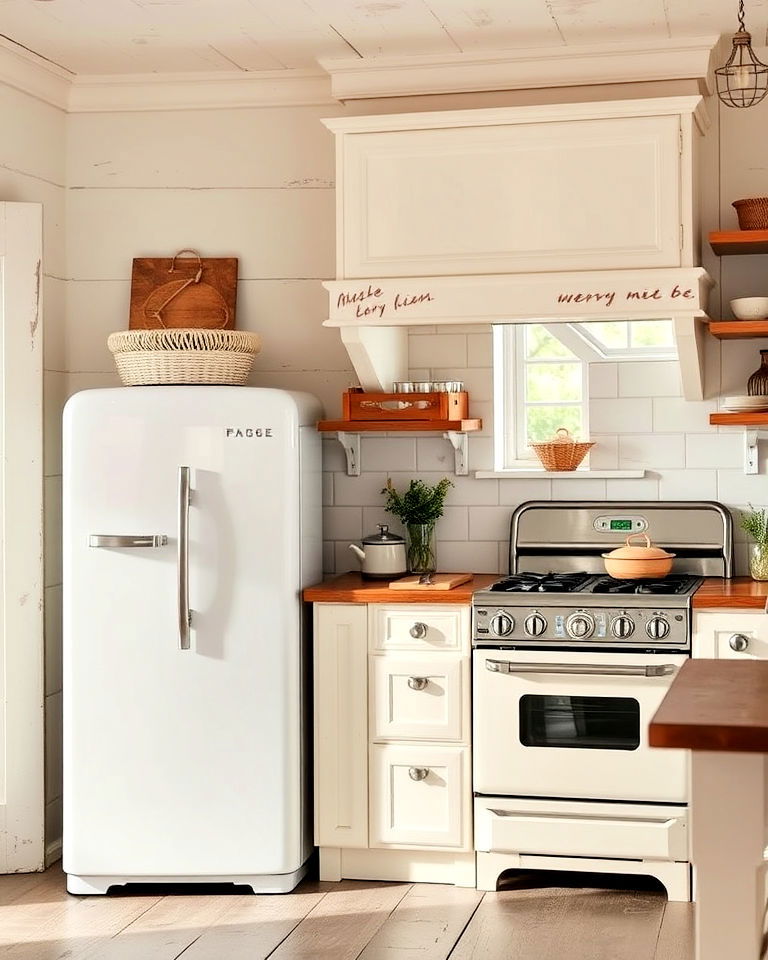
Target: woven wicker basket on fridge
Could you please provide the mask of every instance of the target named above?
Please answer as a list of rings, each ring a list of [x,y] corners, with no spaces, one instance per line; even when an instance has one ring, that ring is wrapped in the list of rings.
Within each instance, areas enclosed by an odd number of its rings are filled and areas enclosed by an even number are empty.
[[[107,345],[113,354],[122,383],[127,385],[190,384],[217,384],[240,385],[247,383],[254,359],[261,347],[260,337],[256,334],[242,331],[197,329],[157,329],[127,331],[110,334]]]
[[[562,427],[557,430],[553,439],[545,442],[530,442],[530,445],[547,471],[571,471],[576,469],[595,442],[584,442],[575,440],[567,429]]]

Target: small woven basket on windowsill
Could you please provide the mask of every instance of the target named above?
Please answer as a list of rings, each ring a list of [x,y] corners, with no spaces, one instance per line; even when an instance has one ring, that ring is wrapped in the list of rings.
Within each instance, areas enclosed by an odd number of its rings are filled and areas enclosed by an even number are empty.
[[[574,440],[567,428],[561,427],[556,432],[552,440],[544,442],[529,442],[530,445],[547,471],[572,471],[576,469],[595,442],[584,442]]]
[[[119,375],[124,385],[197,384],[218,384],[241,385],[247,382],[254,359],[261,349],[261,341],[258,334],[240,331],[218,329],[177,328],[173,329],[136,330],[113,333],[108,338],[108,346],[114,357]]]

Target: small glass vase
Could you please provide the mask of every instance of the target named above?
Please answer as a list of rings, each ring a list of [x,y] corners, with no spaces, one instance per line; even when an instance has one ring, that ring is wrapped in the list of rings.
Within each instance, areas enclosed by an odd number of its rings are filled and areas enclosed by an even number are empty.
[[[752,543],[750,551],[749,564],[751,578],[758,581],[768,581],[768,543]]]
[[[409,573],[421,575],[435,572],[437,568],[436,559],[435,522],[420,524],[406,524],[407,542],[407,561]]]

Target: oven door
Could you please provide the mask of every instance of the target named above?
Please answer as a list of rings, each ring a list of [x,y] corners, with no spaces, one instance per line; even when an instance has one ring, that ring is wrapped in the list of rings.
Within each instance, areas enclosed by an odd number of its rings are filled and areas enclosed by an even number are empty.
[[[685,802],[687,798],[687,751],[651,748],[648,743],[648,724],[687,655],[631,653],[475,650],[473,657],[474,716],[473,720],[474,790],[477,794],[551,798],[576,798],[660,802]]]

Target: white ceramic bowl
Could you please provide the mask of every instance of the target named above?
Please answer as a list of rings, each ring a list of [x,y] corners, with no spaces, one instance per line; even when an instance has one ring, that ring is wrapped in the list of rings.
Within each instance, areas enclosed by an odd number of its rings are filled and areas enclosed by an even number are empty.
[[[742,320],[759,320],[768,318],[768,297],[749,297],[745,298],[738,298],[730,301],[730,306],[733,313],[736,318]]]

